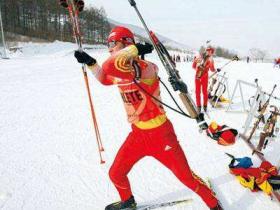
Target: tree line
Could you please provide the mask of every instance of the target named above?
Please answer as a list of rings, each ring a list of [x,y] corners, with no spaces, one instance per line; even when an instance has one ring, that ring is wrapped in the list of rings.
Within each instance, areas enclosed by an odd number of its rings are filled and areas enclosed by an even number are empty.
[[[72,28],[69,18],[68,11],[60,6],[58,0],[0,0],[2,16],[4,31],[7,32],[23,35],[46,40],[51,41],[57,40],[66,41],[73,41]],[[80,13],[80,27],[84,42],[91,44],[102,44],[106,43],[106,39],[110,30],[110,27],[105,10],[102,8],[98,9],[94,7],[87,7],[84,11]]]
[[[223,48],[219,46],[213,48],[215,48],[215,55],[219,57],[227,58],[228,59],[232,59],[236,54],[236,53],[225,48]],[[205,51],[205,47],[203,46],[201,46],[199,52],[201,53]]]

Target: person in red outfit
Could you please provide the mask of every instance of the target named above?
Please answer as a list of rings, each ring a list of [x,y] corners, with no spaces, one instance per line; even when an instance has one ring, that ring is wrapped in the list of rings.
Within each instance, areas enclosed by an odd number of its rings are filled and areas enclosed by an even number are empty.
[[[149,95],[160,99],[160,91],[158,73],[158,67],[154,64],[138,57],[144,54],[151,53],[153,49],[152,45],[147,43],[143,44],[139,43],[135,44],[133,34],[129,29],[119,26],[112,29],[108,38],[108,44],[110,56],[101,67],[97,64],[96,60],[84,52],[75,51],[75,56],[80,63],[85,63],[99,81],[105,85],[117,85],[121,95],[127,114],[128,120],[131,124],[131,131],[128,135],[125,141],[119,150],[109,171],[109,175],[120,196],[121,201],[109,205],[104,209],[108,210],[131,209],[136,209],[136,204],[127,175],[135,164],[141,159],[146,156],[150,156],[156,159],[173,172],[176,177],[185,185],[198,194],[209,207],[214,209],[219,207],[218,201],[213,192],[205,184],[189,167],[188,162],[175,133],[172,124],[168,119],[162,106]],[[150,95],[145,93],[139,86],[145,89]]]
[[[196,71],[195,78],[195,83],[196,103],[199,111],[201,111],[201,108],[203,104],[203,108],[205,112],[207,111],[208,97],[208,72],[209,70],[213,72],[215,72],[214,61],[212,55],[213,57],[214,52],[214,48],[209,46],[204,53],[199,55],[195,57],[193,62],[192,67]],[[201,91],[202,89],[203,99],[203,103],[202,105],[201,103]],[[217,69],[218,72],[221,69]]]
[[[274,61],[275,66],[278,66],[276,65],[280,66],[280,56],[278,59],[277,57]]]

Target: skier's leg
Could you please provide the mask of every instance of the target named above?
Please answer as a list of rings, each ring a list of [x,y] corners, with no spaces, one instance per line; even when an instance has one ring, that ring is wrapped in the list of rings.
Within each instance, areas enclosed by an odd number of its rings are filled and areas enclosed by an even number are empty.
[[[158,131],[158,136],[154,135],[154,138],[149,146],[150,147],[154,146],[156,149],[152,155],[155,158],[172,171],[175,175],[181,182],[199,195],[210,208],[216,207],[218,201],[214,194],[202,180],[196,175],[192,172],[189,166],[185,155],[179,143],[175,134],[171,123],[167,126],[162,126],[161,130]]]
[[[195,87],[196,101],[196,105],[200,107],[201,107],[201,84],[200,79],[195,79]]]
[[[208,77],[205,76],[201,82],[202,82],[202,86],[203,100],[203,106],[206,107],[207,107],[208,101]]]
[[[129,181],[127,175],[135,163],[143,157],[145,156],[145,151],[144,144],[140,142],[142,140],[132,131],[128,136],[126,140],[119,150],[111,167],[109,173],[110,178],[113,183],[118,191],[122,201],[126,201],[128,199],[132,196],[132,193]]]

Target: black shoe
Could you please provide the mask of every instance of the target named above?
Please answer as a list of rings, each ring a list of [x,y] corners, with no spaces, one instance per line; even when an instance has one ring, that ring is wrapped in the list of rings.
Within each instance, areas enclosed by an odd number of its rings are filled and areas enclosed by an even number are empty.
[[[203,106],[204,112],[207,112],[207,106]]]
[[[129,199],[123,202],[119,202],[113,203],[107,206],[106,206],[105,210],[136,210],[136,207],[137,203],[135,201],[133,196],[132,195]]]
[[[198,112],[199,113],[201,113],[201,106],[197,106]]]
[[[221,205],[219,201],[218,200],[217,206],[213,208],[210,208],[210,210],[224,210]]]

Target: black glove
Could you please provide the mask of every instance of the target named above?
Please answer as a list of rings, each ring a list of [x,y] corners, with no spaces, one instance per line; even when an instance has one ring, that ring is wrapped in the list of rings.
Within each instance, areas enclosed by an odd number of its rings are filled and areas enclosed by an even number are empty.
[[[83,52],[77,51],[75,51],[74,55],[79,63],[83,63],[88,65],[91,66],[89,65],[94,65],[96,62],[97,61],[86,53],[82,51]]]
[[[168,79],[174,90],[175,91],[179,90],[180,91],[183,93],[188,93],[188,89],[186,84],[182,81],[181,80],[177,80],[177,79],[173,77],[169,77],[169,79]]]
[[[222,70],[219,68],[216,69],[218,73],[219,72]]]
[[[136,47],[138,51],[138,55],[141,55],[139,56],[151,53],[154,48],[152,47],[154,46],[149,43],[144,42],[146,43],[143,44],[139,43],[135,44]]]

